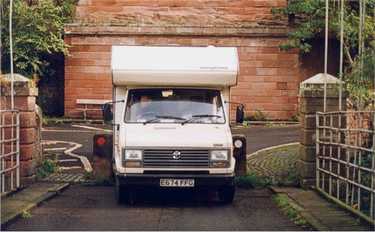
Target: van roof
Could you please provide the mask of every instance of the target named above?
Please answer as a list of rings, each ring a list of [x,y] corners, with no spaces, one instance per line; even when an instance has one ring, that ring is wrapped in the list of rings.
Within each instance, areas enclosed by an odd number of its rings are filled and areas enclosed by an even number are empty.
[[[237,49],[232,47],[168,47],[134,46],[112,46],[112,69],[113,81],[115,85],[141,85],[164,86],[231,86],[236,84],[238,69],[238,60]]]

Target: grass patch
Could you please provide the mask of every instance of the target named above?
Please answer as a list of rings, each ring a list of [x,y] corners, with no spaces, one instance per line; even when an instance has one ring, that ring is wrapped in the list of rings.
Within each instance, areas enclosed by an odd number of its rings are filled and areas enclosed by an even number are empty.
[[[21,217],[21,218],[26,219],[28,219],[32,217],[32,215],[29,211],[25,210],[23,212],[22,210]]]
[[[42,179],[48,176],[53,173],[57,172],[58,171],[58,167],[57,162],[56,160],[49,159],[45,159],[42,163],[40,167],[37,169],[36,174],[38,179]]]
[[[270,185],[271,185],[272,181],[270,178],[266,177],[260,176],[254,173],[250,173],[245,176],[240,176],[235,178],[235,183],[237,187],[249,189],[250,188],[264,188]]]
[[[53,117],[43,116],[42,123],[44,126],[55,125],[63,124],[69,119],[67,119],[63,117]]]
[[[299,115],[297,114],[295,114],[291,116],[288,121],[295,122],[299,122]]]
[[[299,179],[297,171],[295,164],[291,165],[290,165],[288,169],[276,176],[273,181],[273,184],[279,186],[288,187],[292,186],[293,187],[298,187],[299,185]]]
[[[297,225],[307,228],[311,228],[311,227],[307,221],[300,215],[299,211],[294,208],[290,202],[289,198],[286,196],[282,194],[278,194],[273,197],[273,200],[285,215]]]
[[[244,120],[242,124],[243,127],[248,128],[250,125],[250,121],[248,121]]]

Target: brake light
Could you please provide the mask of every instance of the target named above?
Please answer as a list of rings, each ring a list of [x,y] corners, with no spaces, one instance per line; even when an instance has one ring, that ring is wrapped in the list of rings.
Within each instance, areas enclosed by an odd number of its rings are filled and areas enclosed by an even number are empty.
[[[106,144],[106,139],[103,137],[98,137],[96,141],[96,143],[98,146],[102,146]]]

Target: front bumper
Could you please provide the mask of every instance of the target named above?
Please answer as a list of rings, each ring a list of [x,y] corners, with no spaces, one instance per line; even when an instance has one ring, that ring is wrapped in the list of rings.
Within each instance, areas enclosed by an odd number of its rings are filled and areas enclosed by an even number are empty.
[[[119,181],[120,185],[133,186],[143,186],[160,187],[160,179],[194,179],[195,184],[194,188],[215,187],[234,186],[234,174],[215,175],[191,174],[116,174]]]

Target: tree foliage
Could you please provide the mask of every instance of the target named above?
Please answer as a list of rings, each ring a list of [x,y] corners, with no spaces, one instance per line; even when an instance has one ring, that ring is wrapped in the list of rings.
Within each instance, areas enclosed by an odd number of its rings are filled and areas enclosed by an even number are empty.
[[[57,53],[67,53],[67,46],[64,42],[63,35],[64,24],[71,20],[74,10],[74,5],[77,0],[13,0],[13,45],[14,67],[14,71],[29,77],[36,77],[48,73],[48,67],[49,63],[46,54]],[[1,38],[2,46],[1,48],[2,72],[9,72],[10,68],[9,35],[9,0],[0,0],[3,6],[1,18]]]
[[[366,107],[371,100],[374,83],[375,57],[375,0],[366,0],[366,6],[365,23],[363,27],[362,34],[364,49],[361,56],[359,55],[360,11],[359,1],[344,1],[344,53],[345,71],[344,75],[346,87],[350,94],[352,99],[356,101],[358,107]],[[274,9],[274,13],[285,15],[289,17],[292,30],[289,34],[289,38],[287,42],[281,45],[282,49],[298,48],[303,53],[307,53],[311,51],[312,47],[312,39],[324,37],[325,21],[325,0],[289,0],[286,8]],[[334,1],[330,0],[329,17],[329,37],[340,39],[340,1]]]

